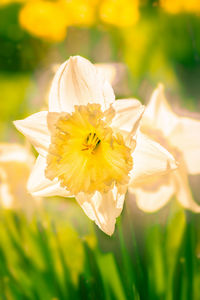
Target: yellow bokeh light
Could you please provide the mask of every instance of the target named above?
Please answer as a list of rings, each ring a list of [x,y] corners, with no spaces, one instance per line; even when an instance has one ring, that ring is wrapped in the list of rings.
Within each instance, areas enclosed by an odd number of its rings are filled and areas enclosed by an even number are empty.
[[[100,19],[104,22],[118,27],[128,27],[132,26],[138,21],[139,17],[139,7],[138,9],[139,4],[137,0],[105,0],[101,2],[99,10]]]
[[[65,14],[60,6],[56,2],[44,1],[37,1],[35,2],[31,2],[26,4],[21,10],[19,16],[19,21],[22,27],[27,30],[31,34],[44,39],[51,41],[60,41],[64,39],[66,35],[66,18]]]
[[[160,3],[162,8],[168,12],[174,14],[182,12],[195,13],[200,12],[200,1],[198,0],[161,0]]]
[[[57,2],[60,4],[60,5],[64,13],[65,13],[68,26],[88,26],[92,25],[95,21],[95,7],[96,1],[92,0],[61,0]]]

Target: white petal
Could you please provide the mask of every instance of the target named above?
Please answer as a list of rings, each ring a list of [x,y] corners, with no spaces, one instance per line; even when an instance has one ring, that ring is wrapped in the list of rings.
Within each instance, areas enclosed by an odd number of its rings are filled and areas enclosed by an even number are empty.
[[[158,87],[153,93],[150,101],[146,108],[143,119],[145,125],[148,125],[148,122],[151,127],[155,127],[163,132],[165,136],[168,136],[177,124],[178,120],[178,117],[173,112],[168,104],[164,94],[164,90],[163,85],[160,84]]]
[[[158,210],[164,206],[170,199],[174,193],[175,192],[174,187],[174,185],[170,182],[161,181],[158,179],[156,183],[152,184],[146,185],[141,186],[141,188],[129,188],[129,194],[134,195],[135,195],[137,204],[140,209],[146,212],[154,212]]]
[[[123,206],[125,194],[119,194],[117,191],[116,187],[112,190],[105,194],[101,194],[100,192],[95,192],[94,196],[83,194],[85,193],[81,193],[76,197],[77,201],[84,211],[87,216],[97,224],[102,231],[109,235],[112,235],[114,231],[115,227],[116,219],[121,213]]]
[[[116,113],[115,117],[113,118],[111,126],[114,127],[118,128],[125,131],[130,132],[133,134],[135,134],[144,111],[144,106],[138,100],[134,99],[122,99],[114,102],[112,105]]]
[[[34,167],[29,178],[27,186],[28,191],[34,196],[40,196],[38,197],[47,196],[57,196],[70,197],[72,196],[69,191],[68,191],[61,187],[60,186],[59,182],[55,180],[51,181],[45,177],[46,159],[40,155],[39,155],[37,159]]]
[[[10,185],[9,178],[7,170],[5,170],[5,167],[1,167],[0,165],[0,207],[11,208],[15,199],[14,195],[10,187],[11,187]]]
[[[198,120],[193,119],[189,118],[180,118],[178,124],[172,133],[169,138],[172,144],[175,146],[183,153],[186,165],[188,170],[190,174],[196,174],[200,173],[200,121]]]
[[[48,112],[46,111],[41,111],[30,116],[23,120],[20,120],[14,121],[14,124],[19,131],[28,138],[28,139],[33,145],[39,153],[40,154],[44,156],[46,155],[50,142],[50,134],[48,129],[47,120],[47,116]]]
[[[139,132],[137,138],[136,146],[135,150],[132,155],[133,159],[133,168],[131,172],[131,179],[130,184],[134,186],[139,186],[137,185],[152,179],[152,176],[166,174],[177,167],[176,163],[172,155],[164,148],[159,144],[150,139],[143,134]]]
[[[120,64],[110,63],[97,63],[99,64],[95,64],[95,66],[99,73],[100,73],[107,79],[110,84],[113,84],[115,80],[117,73],[117,66]]]
[[[68,60],[66,61],[58,67],[58,69],[56,72],[51,85],[49,96],[49,110],[50,112],[54,112],[69,111],[66,109],[67,103],[64,103],[64,105],[61,101],[60,92],[60,88],[59,88],[61,80],[62,77],[67,68],[68,64]]]
[[[126,74],[126,68],[125,64],[121,63],[99,63],[95,64],[95,66],[100,73],[109,81],[111,85],[115,85],[123,80]]]
[[[177,199],[181,205],[185,208],[197,213],[200,213],[200,205],[197,204],[194,200],[192,196],[188,181],[187,177],[186,168],[185,171],[183,167],[180,168],[173,173],[176,186],[176,193]]]
[[[1,143],[0,146],[0,163],[5,162],[11,162],[13,161],[21,163],[25,163],[29,166],[33,166],[32,165],[34,162],[34,157],[29,148],[21,145],[20,144],[10,143]]]
[[[97,103],[101,104],[103,109],[109,108],[110,103],[114,102],[115,97],[111,86],[97,70],[88,60],[78,56],[74,56],[76,57],[71,57],[68,61],[61,65],[56,74],[53,80],[49,96],[49,111],[54,112],[72,112],[74,109],[74,105],[86,105],[89,103]]]

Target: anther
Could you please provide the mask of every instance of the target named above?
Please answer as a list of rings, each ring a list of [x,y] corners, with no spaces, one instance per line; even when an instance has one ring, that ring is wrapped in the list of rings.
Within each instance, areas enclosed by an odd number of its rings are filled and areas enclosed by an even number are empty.
[[[100,143],[102,141],[97,137],[96,133],[89,133],[86,139],[86,141],[87,142],[83,143],[83,147],[85,148],[81,149],[82,151],[91,150],[91,153],[95,152],[94,151]]]

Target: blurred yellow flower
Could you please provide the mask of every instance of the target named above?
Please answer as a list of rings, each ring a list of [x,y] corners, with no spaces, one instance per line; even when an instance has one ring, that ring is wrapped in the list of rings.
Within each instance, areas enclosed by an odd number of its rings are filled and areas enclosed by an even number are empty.
[[[23,3],[31,0],[0,0],[0,6],[3,5],[7,5],[13,3]]]
[[[136,195],[137,204],[142,210],[150,212],[158,210],[162,207],[175,195],[180,204],[185,208],[196,212],[200,212],[200,207],[193,199],[190,189],[187,177],[187,173],[192,174],[196,174],[200,173],[200,141],[199,137],[200,127],[200,120],[196,120],[191,118],[180,117],[172,111],[164,95],[163,86],[160,84],[154,92],[144,114],[141,124],[141,131],[158,142],[172,153],[178,163],[178,168],[171,173],[160,176],[153,176],[150,181],[145,179],[139,182],[133,180],[129,188],[130,192]]]
[[[67,22],[65,13],[62,8],[57,2],[43,1],[34,1],[36,2],[31,2],[24,5],[19,14],[19,21],[22,27],[26,30],[33,35],[37,36],[37,37],[45,39],[49,41],[60,41],[64,39],[66,35],[67,26]]]
[[[34,158],[32,154],[24,147],[20,145],[16,144],[0,144],[0,206],[7,208],[17,209],[24,210],[27,214],[31,213],[34,208],[39,204],[40,200],[39,198],[35,198],[28,194],[26,187],[29,175],[34,163]]]
[[[180,12],[184,12],[195,13],[200,12],[200,1],[198,0],[160,0],[160,4],[163,9],[170,13],[175,14]]]
[[[129,27],[133,25],[138,21],[139,17],[139,1],[137,0],[102,0],[104,1],[100,1],[99,8],[99,15],[101,20],[106,23],[119,27]]]
[[[68,26],[88,26],[92,25],[95,21],[95,17],[96,1],[92,0],[57,0],[66,16],[66,21]]]
[[[131,177],[135,182],[156,174],[162,174],[176,168],[174,158],[161,146],[139,132],[138,128],[144,109],[140,102],[135,99],[123,99],[115,101],[114,93],[110,84],[94,65],[82,57],[76,56],[71,58],[60,66],[53,80],[49,96],[49,111],[42,111],[22,120],[14,121],[15,125],[31,142],[40,154],[28,182],[28,189],[33,195],[42,196],[59,195],[67,197],[75,196],[77,201],[89,218],[95,221],[102,231],[110,235],[114,232],[116,218],[121,214],[126,191]]]

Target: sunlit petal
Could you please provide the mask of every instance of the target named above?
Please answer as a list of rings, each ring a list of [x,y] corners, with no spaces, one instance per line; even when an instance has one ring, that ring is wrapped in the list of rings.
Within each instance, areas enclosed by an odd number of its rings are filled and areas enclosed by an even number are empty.
[[[40,155],[39,155],[37,159],[34,167],[29,178],[27,187],[29,192],[34,196],[53,196],[57,195],[59,196],[68,197],[72,196],[68,191],[63,188],[61,188],[59,182],[55,180],[51,181],[45,177],[46,159]]]
[[[106,79],[111,85],[116,87],[117,90],[122,88],[122,84],[121,84],[125,78],[127,74],[127,69],[125,64],[121,63],[99,63],[95,64],[95,66],[97,69]],[[117,86],[117,83],[121,83],[119,84]]]
[[[90,219],[95,221],[95,222],[99,227],[104,232],[109,235],[112,235],[114,231],[116,220],[116,219],[120,214],[122,210],[125,196],[124,194],[119,194],[116,188],[112,190],[105,194],[101,194],[100,192],[96,192],[93,196],[84,194],[85,193],[80,193],[76,198],[79,204]]]
[[[108,82],[104,78],[97,70],[87,59],[77,56],[71,57],[68,61],[61,65],[56,74],[52,83],[49,98],[49,111],[54,112],[72,112],[74,109],[74,105],[86,105],[89,103],[96,103],[101,104],[103,109],[108,108],[109,104],[113,102],[115,98],[112,88]]]
[[[179,122],[169,138],[172,144],[176,146],[183,154],[188,171],[191,174],[196,174],[200,173],[200,140],[199,136],[200,132],[200,121],[198,120],[193,119],[189,118],[181,118],[180,117]]]
[[[131,172],[131,185],[135,186],[144,182],[150,179],[154,175],[162,175],[169,172],[177,167],[175,160],[171,154],[164,148],[159,144],[150,139],[146,135],[139,133],[137,137],[137,141],[135,150],[132,155],[133,159],[133,169]]]
[[[115,101],[112,105],[114,109],[116,114],[112,121],[111,127],[115,127],[125,131],[135,134],[144,111],[144,106],[138,100],[134,99],[123,99]]]
[[[174,193],[175,192],[173,184],[170,182],[161,182],[158,179],[157,184],[155,184],[145,185],[140,188],[130,188],[129,190],[129,194],[134,195],[135,195],[137,204],[140,209],[146,212],[154,212],[158,210],[164,206],[170,199]]]
[[[50,134],[48,129],[47,120],[47,116],[48,112],[46,111],[41,111],[41,112],[33,114],[25,119],[21,120],[14,121],[14,124],[19,131],[28,138],[28,139],[34,146],[39,153],[40,154],[44,156],[47,154],[48,149],[50,142]]]
[[[25,212],[27,216],[30,216],[32,213],[38,206],[41,202],[40,198],[33,197],[27,193],[27,187],[26,189],[27,181],[29,176],[35,160],[33,155],[30,151],[29,147],[26,147],[19,144],[8,144],[4,143],[0,145],[0,204],[3,208],[7,208],[17,210],[21,210]]]
[[[11,144],[5,143],[1,143],[0,146],[0,164],[13,161],[21,163],[25,163],[30,166],[32,167],[33,163],[34,163],[34,159],[33,155],[29,152],[27,148],[21,145],[12,143]]]
[[[185,208],[197,213],[200,213],[200,205],[199,205],[194,201],[189,185],[187,177],[186,168],[185,170],[183,164],[182,167],[175,171],[174,174],[173,174],[176,187],[176,193],[177,199],[181,205]]]
[[[173,112],[168,104],[164,94],[164,87],[160,83],[156,90],[155,88],[150,101],[146,108],[144,115],[144,119],[145,123],[149,123],[149,125],[154,127],[162,131],[165,136],[168,136],[172,131],[177,124],[179,119],[178,118]]]
[[[12,208],[14,201],[14,197],[10,191],[9,186],[7,183],[2,181],[0,185],[0,206],[6,208]],[[0,169],[0,174],[2,178],[2,176],[1,171]]]

